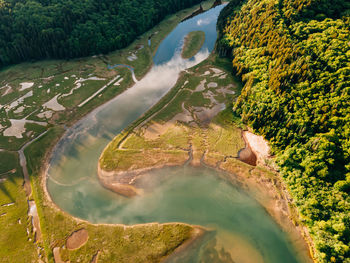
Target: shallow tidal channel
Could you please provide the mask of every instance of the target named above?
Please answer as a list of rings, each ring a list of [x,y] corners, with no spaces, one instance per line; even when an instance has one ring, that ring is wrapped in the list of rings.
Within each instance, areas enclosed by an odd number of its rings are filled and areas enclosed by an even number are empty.
[[[258,262],[281,263],[305,262],[293,246],[288,237],[255,199],[239,187],[219,178],[217,171],[203,168],[184,167],[160,169],[152,172],[149,180],[144,182],[153,191],[147,191],[144,195],[133,198],[122,197],[102,187],[97,179],[97,163],[103,149],[114,137],[144,113],[175,85],[180,72],[197,64],[207,58],[214,47],[216,39],[216,23],[218,15],[224,6],[219,6],[200,15],[181,23],[163,40],[154,58],[154,66],[145,77],[119,96],[94,111],[71,128],[60,141],[53,152],[48,171],[47,187],[52,200],[63,210],[74,216],[96,223],[136,224],[154,222],[181,222],[203,226],[212,230],[212,235],[195,248],[189,248],[184,262],[210,262],[205,260],[214,255],[226,262]],[[206,35],[204,45],[196,56],[188,60],[181,59],[181,48],[185,37],[190,31],[203,30]],[[170,261],[180,261],[175,256]]]

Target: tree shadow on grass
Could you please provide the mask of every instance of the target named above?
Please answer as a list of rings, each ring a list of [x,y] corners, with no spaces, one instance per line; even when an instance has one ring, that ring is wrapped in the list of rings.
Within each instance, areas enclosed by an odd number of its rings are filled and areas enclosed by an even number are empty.
[[[4,182],[0,183],[0,191],[9,198],[11,202],[15,202],[15,200],[11,194],[6,187]]]

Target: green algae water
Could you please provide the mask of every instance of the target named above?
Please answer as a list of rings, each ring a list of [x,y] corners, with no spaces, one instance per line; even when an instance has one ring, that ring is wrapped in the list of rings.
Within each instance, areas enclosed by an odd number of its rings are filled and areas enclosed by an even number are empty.
[[[108,103],[94,111],[69,130],[57,145],[52,156],[48,173],[47,187],[52,200],[63,210],[77,217],[96,223],[112,223],[135,224],[153,222],[181,222],[198,225],[211,229],[211,235],[199,245],[188,249],[185,257],[178,258],[175,254],[168,262],[234,262],[238,263],[263,262],[280,263],[309,262],[307,255],[294,247],[288,235],[284,233],[256,200],[238,186],[219,178],[217,171],[208,169],[185,167],[163,169],[151,172],[143,183],[148,190],[144,195],[129,199],[105,189],[100,185],[97,176],[97,163],[102,150],[115,136],[152,106],[168,91],[174,86],[180,72],[197,64],[207,58],[214,46],[216,38],[216,20],[223,7],[222,5],[178,25],[161,44],[154,59],[154,66],[146,76],[131,88]],[[182,59],[180,53],[184,38],[190,31],[201,30],[206,33],[206,41],[198,54],[193,58],[186,60]]]

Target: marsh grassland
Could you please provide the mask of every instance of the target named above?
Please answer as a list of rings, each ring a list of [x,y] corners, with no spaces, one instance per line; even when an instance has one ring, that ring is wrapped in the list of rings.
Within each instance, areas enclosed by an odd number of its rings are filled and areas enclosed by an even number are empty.
[[[169,254],[191,236],[193,228],[183,224],[159,225],[155,224],[126,228],[122,226],[93,225],[74,218],[58,209],[48,198],[44,191],[43,178],[51,149],[64,133],[67,126],[71,125],[98,106],[116,96],[133,85],[134,81],[130,70],[123,66],[114,66],[122,64],[132,67],[137,79],[143,78],[152,65],[152,58],[160,42],[184,17],[193,12],[199,6],[194,6],[169,17],[136,40],[128,48],[108,54],[66,61],[44,61],[20,64],[3,69],[0,73],[0,158],[1,162],[0,173],[0,222],[3,226],[0,241],[0,258],[7,262],[53,262],[59,255],[63,261],[78,262],[89,262],[95,257],[101,262],[111,262],[111,257],[119,262],[156,262]],[[89,238],[86,244],[76,250],[69,250],[65,248],[66,239],[74,232],[82,228],[87,229]],[[19,151],[25,151],[32,189],[31,196],[26,196],[23,186],[23,176],[18,155]],[[28,201],[35,201],[36,207],[40,221],[41,235],[37,237],[33,227],[32,218],[29,214]],[[150,46],[147,38],[152,35]],[[209,6],[211,0],[204,3]],[[112,70],[107,66],[113,66]]]
[[[240,94],[241,87],[240,82],[233,77],[230,72],[230,62],[213,54],[209,58],[200,64],[183,72],[172,90],[157,104],[138,120],[116,137],[105,149],[100,157],[98,174],[100,181],[104,187],[124,196],[131,197],[153,191],[147,184],[147,177],[153,175],[152,170],[166,167],[187,165],[208,167],[224,173],[223,179],[235,184],[240,181],[240,187],[251,193],[281,227],[297,240],[295,245],[302,251],[307,250],[303,236],[303,229],[294,226],[297,217],[295,211],[288,201],[289,196],[277,173],[274,171],[269,154],[262,154],[263,149],[259,149],[259,145],[265,145],[264,140],[246,130],[247,129],[232,112],[232,104]],[[254,142],[250,137],[258,139],[259,143]],[[255,158],[252,165],[251,157]]]
[[[200,161],[214,158],[219,162],[229,155],[235,159],[239,150],[244,148],[245,144],[241,135],[241,130],[229,120],[231,116],[229,109],[224,110],[239,93],[239,84],[223,69],[218,68],[214,61],[220,65],[221,60],[213,55],[210,59],[195,67],[184,72],[173,89],[139,121],[135,124],[135,128],[126,131],[109,144],[100,159],[100,165],[103,170],[107,171],[122,172],[126,170],[136,171],[163,165],[181,165],[190,159],[192,165],[200,165]]]

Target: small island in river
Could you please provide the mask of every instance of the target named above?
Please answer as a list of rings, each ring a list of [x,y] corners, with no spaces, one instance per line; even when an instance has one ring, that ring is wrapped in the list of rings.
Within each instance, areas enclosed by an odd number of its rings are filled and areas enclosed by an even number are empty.
[[[205,40],[205,33],[202,31],[193,31],[189,33],[188,34],[184,40],[184,45],[182,51],[182,57],[186,59],[193,57],[196,53],[197,54],[203,45]]]

